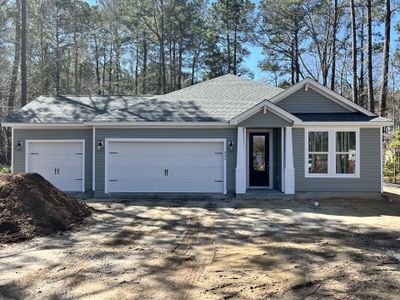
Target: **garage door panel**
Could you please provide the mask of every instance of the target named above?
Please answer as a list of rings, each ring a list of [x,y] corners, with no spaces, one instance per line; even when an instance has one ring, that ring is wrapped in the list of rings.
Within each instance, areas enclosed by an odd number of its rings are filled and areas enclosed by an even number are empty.
[[[110,141],[107,146],[108,150],[108,161],[107,166],[108,178],[106,178],[108,186],[108,192],[189,192],[220,193],[224,192],[224,167],[223,142],[158,142],[130,141],[118,142]]]
[[[38,168],[51,165],[52,166],[57,166],[58,168],[65,167],[70,167],[81,168],[82,164],[82,156],[68,155],[45,155],[39,154],[41,155],[31,155],[31,162],[30,167],[34,168]]]
[[[113,181],[109,182],[109,192],[152,192],[156,193],[159,192],[183,193],[181,192],[204,193],[221,193],[223,190],[223,182],[217,182],[209,180],[173,180],[166,180],[155,184],[153,180],[144,179],[140,179],[133,181],[126,179],[121,179],[117,181]]]
[[[159,180],[172,178],[185,180],[183,179],[207,179],[213,177],[219,180],[223,179],[223,170],[221,167],[207,168],[209,167],[191,168],[180,168],[174,167],[168,169],[168,176],[166,176],[165,169],[161,168],[137,168],[133,169],[124,167],[116,169],[114,168],[109,170],[109,180],[121,178],[128,179],[152,179]]]
[[[171,168],[175,166],[180,167],[185,167],[189,166],[194,167],[206,167],[223,166],[222,155],[197,156],[183,155],[178,155],[170,156],[161,154],[149,156],[149,155],[144,156],[124,155],[112,155],[112,153],[109,157],[109,165],[120,168],[120,167],[139,168],[152,168],[156,167]]]
[[[38,152],[43,155],[62,155],[69,154],[82,153],[82,143],[78,142],[68,142],[68,146],[66,148],[66,143],[64,142],[31,142],[29,146],[30,153],[31,152]]]
[[[216,152],[222,152],[222,143],[205,143],[197,142],[199,143],[175,142],[172,143],[164,142],[151,143],[147,142],[110,142],[108,148],[109,152],[115,152],[122,155],[160,155],[160,146],[164,153],[164,155],[176,153],[189,153],[192,155],[196,155],[213,154]]]

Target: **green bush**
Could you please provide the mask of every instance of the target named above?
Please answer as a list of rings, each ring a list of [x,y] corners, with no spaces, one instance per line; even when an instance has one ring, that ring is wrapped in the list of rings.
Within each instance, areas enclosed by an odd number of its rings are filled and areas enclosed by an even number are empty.
[[[11,173],[11,167],[8,165],[1,166],[0,164],[0,173]]]

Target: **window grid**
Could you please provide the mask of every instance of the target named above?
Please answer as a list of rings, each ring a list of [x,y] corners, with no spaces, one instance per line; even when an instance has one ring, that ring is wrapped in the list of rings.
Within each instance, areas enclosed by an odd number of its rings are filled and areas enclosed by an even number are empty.
[[[359,147],[360,139],[359,141],[360,134],[358,128],[354,129],[355,128],[347,129],[349,128],[332,129],[320,128],[314,129],[305,129],[305,169],[305,177],[328,178],[360,178],[360,160]],[[313,132],[328,132],[328,152],[321,152],[309,151],[309,135]],[[343,152],[345,151],[336,151],[336,132],[355,132],[355,151]],[[327,160],[328,168],[328,173],[310,173],[308,165],[309,160],[309,156],[313,154],[324,154],[328,156]],[[336,166],[337,161],[336,156],[342,154],[355,154],[355,171],[352,173],[337,173]]]

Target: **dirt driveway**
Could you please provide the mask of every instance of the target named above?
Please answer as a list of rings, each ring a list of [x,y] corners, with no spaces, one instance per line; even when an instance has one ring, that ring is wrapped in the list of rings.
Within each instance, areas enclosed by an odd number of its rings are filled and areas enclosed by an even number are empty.
[[[1,246],[0,251],[0,298],[15,299],[195,299],[305,299],[329,298],[342,299],[371,298],[376,299],[397,299],[400,294],[400,201],[393,196],[394,204],[387,199],[383,201],[335,200],[323,201],[316,210],[310,202],[286,201],[235,201],[135,201],[123,203],[90,203],[96,211],[92,220],[69,233],[45,238],[38,238],[26,243]]]

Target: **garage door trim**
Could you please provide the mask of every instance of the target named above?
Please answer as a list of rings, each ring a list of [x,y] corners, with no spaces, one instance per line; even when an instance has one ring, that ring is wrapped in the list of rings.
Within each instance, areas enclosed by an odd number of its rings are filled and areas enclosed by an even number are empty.
[[[82,143],[82,183],[81,192],[85,192],[85,140],[83,139],[69,139],[67,140],[26,140],[25,143],[25,172],[29,172],[29,145],[32,143]]]
[[[105,174],[104,178],[105,194],[109,194],[108,181],[108,157],[109,157],[108,153],[108,149],[109,143],[114,142],[132,142],[155,143],[159,142],[172,143],[223,143],[223,168],[224,194],[227,194],[227,166],[226,143],[226,138],[105,138],[105,146],[104,150],[105,154]]]

